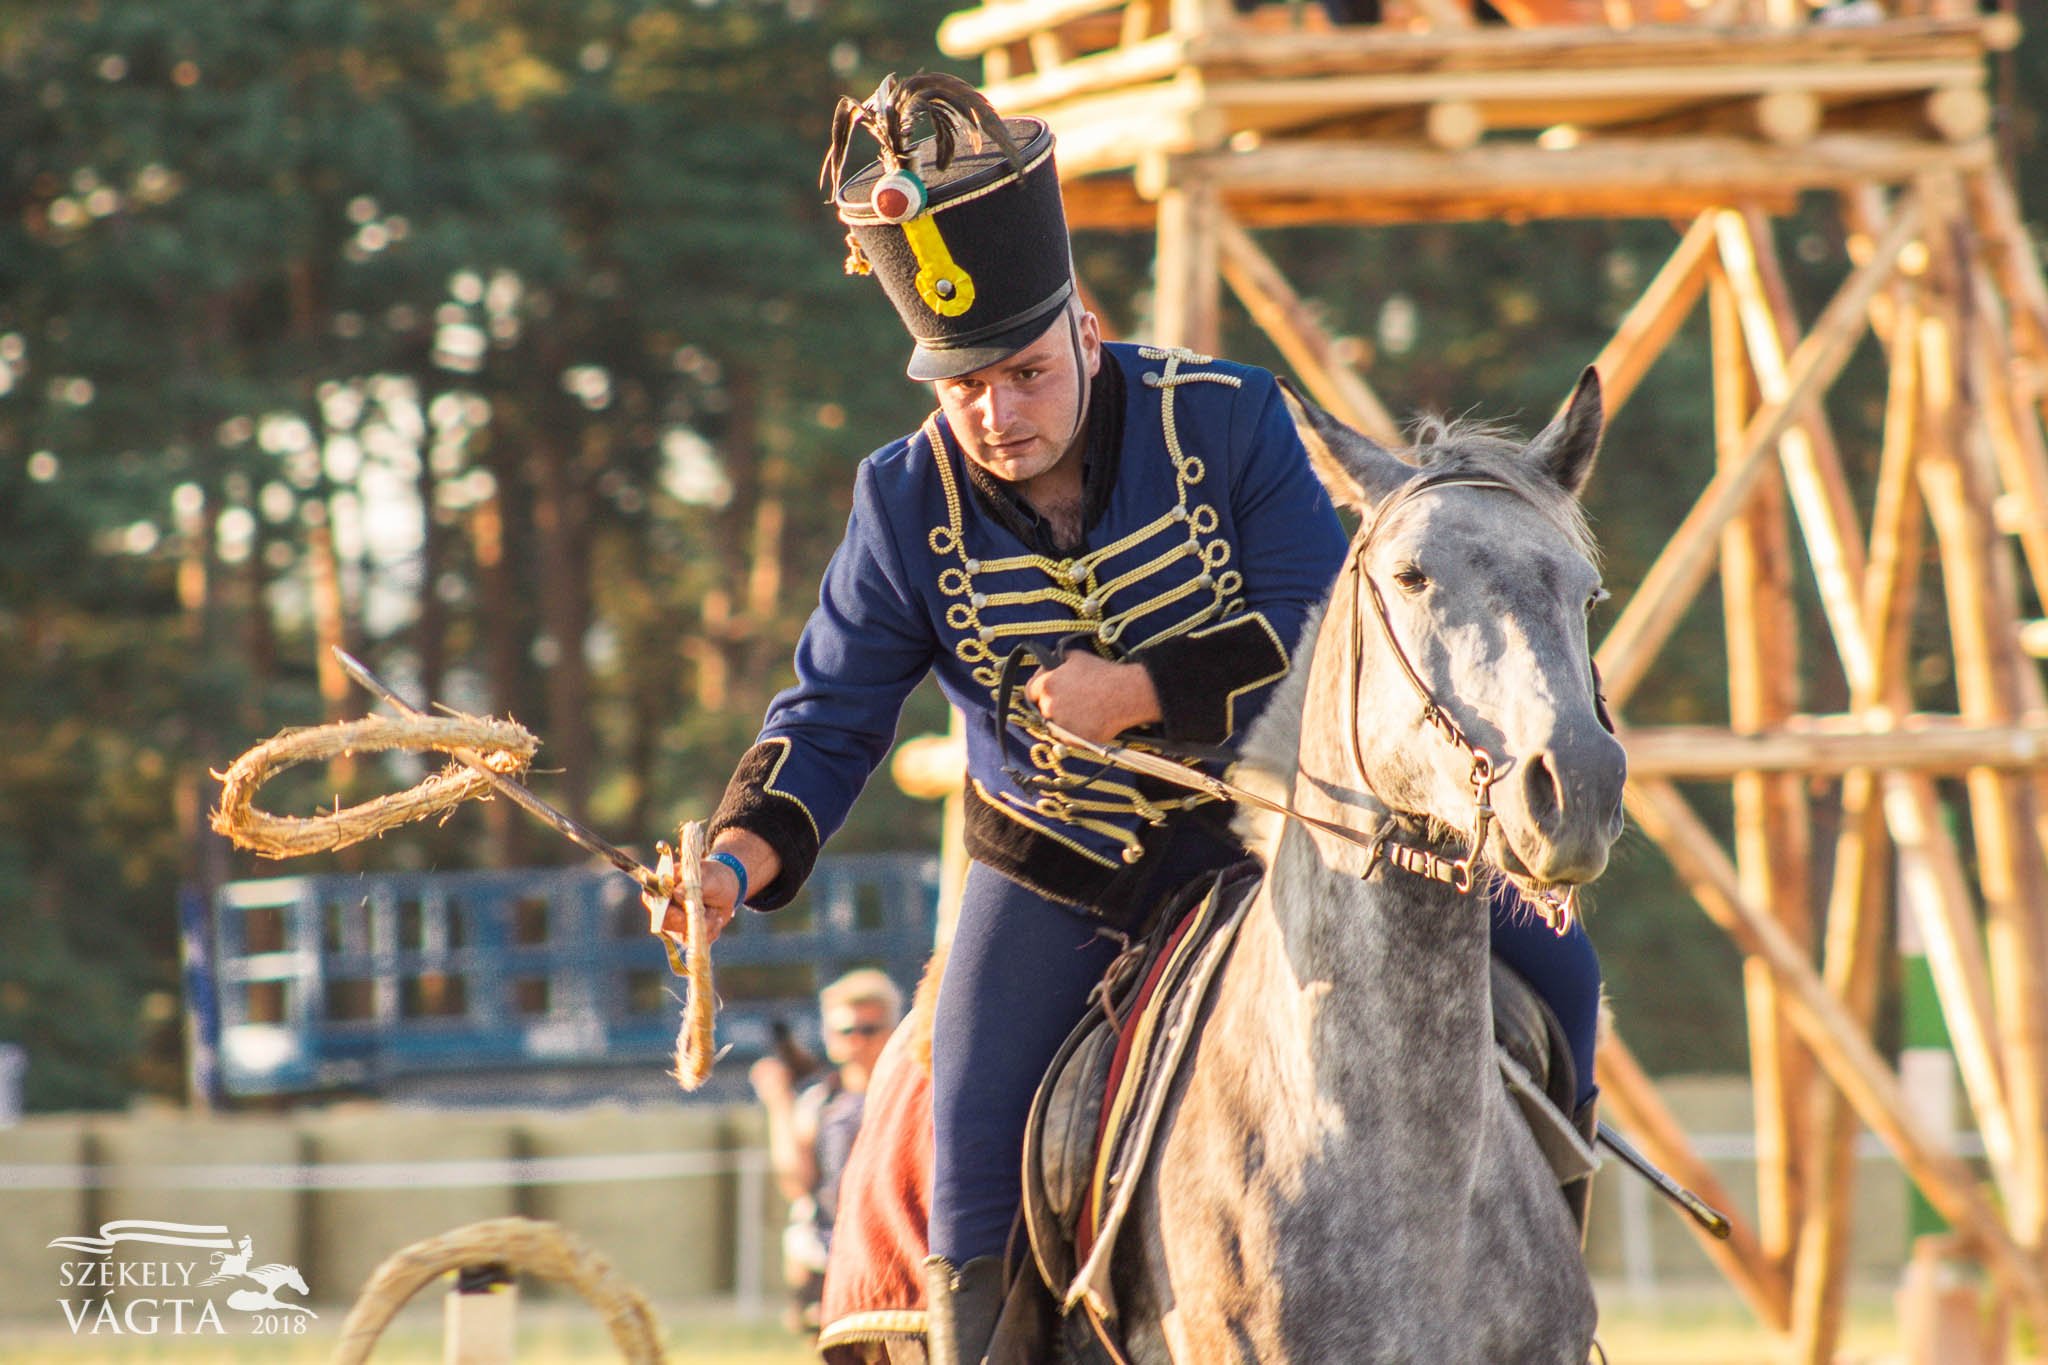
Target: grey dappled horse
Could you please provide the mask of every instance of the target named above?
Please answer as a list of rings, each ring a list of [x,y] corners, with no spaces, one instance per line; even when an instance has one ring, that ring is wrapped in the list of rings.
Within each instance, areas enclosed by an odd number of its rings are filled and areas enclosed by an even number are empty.
[[[1385,864],[1363,881],[1367,850],[1277,816],[1253,817],[1242,831],[1270,868],[1204,1016],[1200,1037],[1125,1225],[1113,1283],[1134,1362],[1586,1362],[1596,1311],[1568,1206],[1497,1072],[1491,1031],[1485,872],[1475,895]],[[1622,826],[1623,752],[1597,717],[1585,617],[1601,586],[1576,498],[1594,463],[1602,426],[1599,382],[1588,370],[1566,411],[1526,448],[1479,428],[1437,427],[1418,446],[1419,472],[1321,411],[1296,403],[1295,414],[1322,482],[1366,522],[1319,621],[1312,622],[1290,677],[1247,739],[1237,780],[1307,814],[1458,857],[1476,821],[1472,755],[1425,718],[1421,687],[1498,770],[1482,861],[1533,893],[1575,887],[1599,876]]]

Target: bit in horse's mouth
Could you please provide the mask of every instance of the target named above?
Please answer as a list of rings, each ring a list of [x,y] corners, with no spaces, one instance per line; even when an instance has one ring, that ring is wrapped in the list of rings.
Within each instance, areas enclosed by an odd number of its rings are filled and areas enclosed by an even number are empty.
[[[1499,836],[1496,864],[1538,916],[1560,937],[1569,933],[1578,919],[1581,884],[1570,882],[1542,882],[1533,877],[1502,831]]]

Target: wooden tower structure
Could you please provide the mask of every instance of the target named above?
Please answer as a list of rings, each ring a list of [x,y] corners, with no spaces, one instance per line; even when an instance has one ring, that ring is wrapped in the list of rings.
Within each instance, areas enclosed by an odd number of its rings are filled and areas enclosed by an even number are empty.
[[[982,61],[985,91],[1004,113],[1042,115],[1055,126],[1073,226],[1156,233],[1154,341],[1214,352],[1226,284],[1322,403],[1386,442],[1400,439],[1386,408],[1252,232],[1304,224],[1654,217],[1689,225],[1598,359],[1610,411],[1627,402],[1682,322],[1703,303],[1711,319],[1715,441],[1700,457],[1698,499],[1640,583],[1613,585],[1625,603],[1597,655],[1631,755],[1630,812],[1743,954],[1757,1106],[1758,1216],[1708,1251],[1794,1360],[1827,1362],[1840,1335],[1853,1139],[1865,1125],[1887,1145],[2009,1307],[2048,1337],[2048,698],[2034,656],[2047,655],[2048,443],[2048,288],[1995,153],[1986,58],[2017,43],[2017,23],[1966,0],[1491,0],[1480,19],[1471,0],[1382,0],[1380,21],[1338,27],[1300,1],[1239,12],[1228,0],[993,0],[944,22],[942,50]],[[1924,939],[1984,1163],[1973,1167],[1914,1106],[1873,1038],[1883,946],[1896,910]],[[1626,727],[1627,707],[1663,645],[1718,571],[1727,642],[1729,727]],[[1771,219],[1814,190],[1834,194],[1849,232],[1851,267],[1816,318],[1797,317],[1773,245]],[[1725,1208],[1727,1199],[1619,1038],[1599,1058],[1608,1110],[1659,1162]],[[1874,480],[1852,475],[1821,402],[1856,346],[1872,332],[1889,360],[1889,397]],[[1851,703],[1835,715],[1802,711],[1793,556],[1803,545]],[[1947,715],[1915,709],[1909,689],[1914,606],[1942,601],[1958,703]],[[1728,848],[1682,795],[1679,782],[1731,784],[1737,832]]]

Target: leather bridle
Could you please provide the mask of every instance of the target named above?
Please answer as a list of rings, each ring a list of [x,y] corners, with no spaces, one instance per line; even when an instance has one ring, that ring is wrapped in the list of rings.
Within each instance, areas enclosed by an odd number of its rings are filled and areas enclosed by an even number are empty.
[[[1444,706],[1439,703],[1409,657],[1396,634],[1381,589],[1368,570],[1367,560],[1374,542],[1394,511],[1426,492],[1453,487],[1489,488],[1522,495],[1506,481],[1480,475],[1449,472],[1415,475],[1379,504],[1370,523],[1354,543],[1351,562],[1355,582],[1364,585],[1383,637],[1402,674],[1423,704],[1422,720],[1442,739],[1468,756],[1475,809],[1463,859],[1447,860],[1435,851],[1395,840],[1389,830],[1380,833],[1373,853],[1410,872],[1448,883],[1460,894],[1470,894],[1474,884],[1473,871],[1494,818],[1489,791],[1507,770],[1498,767],[1491,753],[1473,743]],[[1349,745],[1358,780],[1370,790],[1357,707],[1363,680],[1364,659],[1357,629],[1351,633]],[[1364,875],[1372,872],[1371,860]]]

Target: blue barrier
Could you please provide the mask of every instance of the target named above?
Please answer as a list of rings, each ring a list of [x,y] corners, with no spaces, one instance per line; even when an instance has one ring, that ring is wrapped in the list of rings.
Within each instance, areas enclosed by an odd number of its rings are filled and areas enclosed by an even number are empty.
[[[218,1082],[226,1095],[247,1097],[339,1090],[376,1093],[406,1078],[667,1064],[674,1048],[681,992],[630,882],[610,871],[534,869],[495,872],[327,875],[234,882],[219,888],[213,907],[212,995],[219,1014]],[[721,1004],[718,1040],[741,1063],[769,1049],[773,1022],[783,1020],[816,1047],[816,990],[855,966],[880,966],[908,992],[930,951],[936,919],[938,858],[887,853],[823,858],[797,903],[771,916],[741,915],[718,941],[713,961]]]

